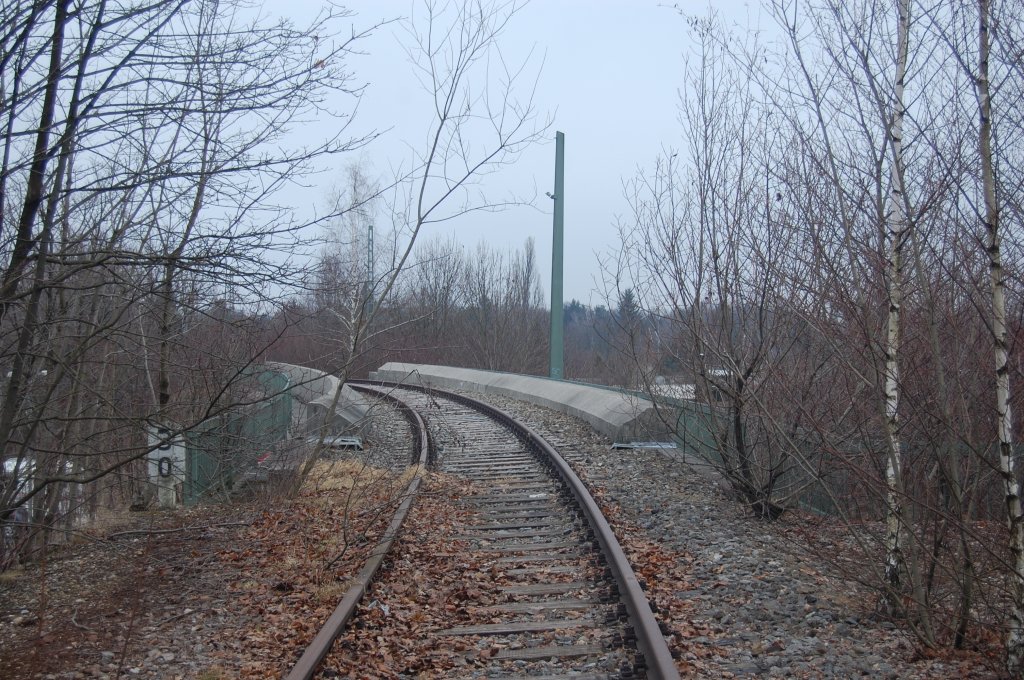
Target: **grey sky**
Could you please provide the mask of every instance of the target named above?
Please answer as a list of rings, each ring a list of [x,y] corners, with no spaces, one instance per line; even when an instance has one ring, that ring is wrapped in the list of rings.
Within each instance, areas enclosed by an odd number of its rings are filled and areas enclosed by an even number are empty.
[[[662,147],[679,146],[678,91],[683,79],[684,55],[691,50],[685,20],[671,7],[649,0],[533,0],[514,19],[502,41],[504,52],[516,57],[535,49],[535,64],[544,61],[535,101],[537,109],[554,120],[549,143],[530,148],[514,167],[506,169],[488,185],[501,196],[509,192],[538,196],[535,209],[521,207],[498,213],[479,213],[448,225],[434,225],[425,237],[453,232],[469,249],[482,239],[497,247],[519,247],[528,236],[535,238],[545,289],[549,290],[551,225],[550,202],[543,193],[552,188],[555,129],[566,134],[566,231],[565,298],[600,304],[596,253],[616,248],[616,218],[625,215],[628,207],[622,195],[622,180],[633,175],[639,166],[649,166]],[[389,168],[409,158],[409,145],[422,139],[429,121],[426,95],[421,93],[397,41],[402,29],[387,25],[361,44],[364,54],[351,61],[357,80],[369,83],[354,124],[355,131],[392,128],[361,155],[375,173],[386,176]],[[351,23],[358,30],[383,19],[410,14],[410,1],[351,0],[341,4],[357,13]],[[320,6],[307,0],[267,0],[265,13],[287,12],[298,18]],[[714,4],[731,19],[745,23],[748,13],[758,11],[742,1]],[[678,2],[688,13],[707,13],[706,2]],[[321,176],[321,197],[329,192],[330,178]]]

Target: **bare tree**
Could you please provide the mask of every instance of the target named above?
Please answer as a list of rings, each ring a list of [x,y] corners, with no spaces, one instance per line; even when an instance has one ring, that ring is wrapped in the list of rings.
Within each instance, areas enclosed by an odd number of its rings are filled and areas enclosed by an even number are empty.
[[[1019,619],[996,596],[1017,583],[1015,537],[1008,547],[981,523],[1009,511],[1011,530],[1019,520],[1011,500],[1017,496],[1010,413],[1020,399],[1007,386],[1020,361],[1014,338],[1020,334],[1019,239],[997,236],[1019,226],[1019,172],[1013,159],[1021,147],[1019,100],[1019,4],[1004,3],[986,34],[993,40],[991,90],[982,96],[977,7],[946,3],[915,5],[902,0],[798,3],[781,0],[769,4],[785,41],[769,45],[728,32],[713,19],[689,19],[701,50],[690,64],[683,118],[685,142],[677,157],[671,150],[626,186],[633,214],[620,228],[623,252],[605,260],[611,303],[630,287],[652,320],[653,340],[643,348],[620,342],[645,385],[661,372],[695,384],[695,401],[665,407],[666,423],[705,421],[706,426],[676,433],[715,462],[743,501],[767,514],[805,504],[842,522],[858,567],[849,576],[871,585],[922,646],[966,646],[983,626],[1006,625],[1011,641]],[[984,361],[994,340],[1000,390],[992,410],[991,370]],[[656,401],[662,389],[653,384],[645,389]]]
[[[984,210],[983,218],[987,239],[991,295],[992,334],[994,345],[997,429],[1000,471],[1003,481],[1008,522],[1011,575],[1011,607],[1007,641],[1007,670],[1016,676],[1024,670],[1024,514],[1012,447],[1013,435],[1013,421],[1009,404],[1010,394],[1005,286],[1001,249],[1002,230],[999,204],[996,195],[995,160],[992,138],[992,124],[993,112],[989,79],[989,63],[991,48],[991,6],[989,0],[978,0],[978,58],[976,82],[980,123],[978,141]]]
[[[527,146],[541,139],[549,124],[538,122],[532,99],[535,79],[529,69],[530,56],[522,63],[507,62],[501,50],[501,34],[522,7],[517,0],[463,3],[426,1],[422,4],[422,17],[415,14],[404,22],[407,55],[427,96],[425,104],[431,114],[427,136],[422,145],[413,145],[415,156],[388,187],[390,216],[397,241],[391,265],[372,284],[378,301],[390,299],[422,233],[428,226],[473,213],[499,210],[509,205],[509,201],[495,201],[477,190],[482,177],[513,161]],[[339,373],[342,385],[351,374],[353,358],[359,355],[375,317],[381,313],[383,304],[356,314]],[[327,431],[325,422],[319,441],[298,477],[295,489],[310,472]],[[341,396],[340,386],[334,396],[331,409],[335,409]],[[500,68],[501,78],[494,78],[493,67]]]
[[[908,54],[910,11],[910,0],[901,0],[898,9],[896,71],[888,130],[890,160],[890,185],[886,223],[888,246],[887,274],[888,306],[885,357],[885,397],[886,431],[889,448],[886,466],[887,501],[886,560],[886,578],[895,591],[899,588],[901,563],[903,559],[900,543],[903,522],[902,497],[904,493],[902,481],[902,455],[899,428],[899,377],[900,317],[903,299],[905,248],[910,232],[903,187],[905,168],[902,151],[903,141],[903,121],[905,114],[904,91]]]
[[[327,12],[305,27],[253,19],[236,3],[159,1],[126,7],[99,1],[79,4],[14,2],[0,11],[0,115],[4,153],[0,185],[0,253],[5,263],[0,291],[0,365],[3,369],[0,441],[4,463],[14,461],[15,473],[0,487],[0,512],[5,517],[17,507],[34,506],[35,522],[51,527],[58,514],[70,525],[79,504],[108,491],[112,503],[138,489],[136,461],[148,452],[147,430],[154,424],[171,422],[178,432],[234,407],[245,390],[233,389],[259,352],[240,311],[225,314],[227,299],[251,312],[270,302],[296,269],[285,258],[298,245],[303,225],[278,203],[280,190],[312,168],[313,163],[361,144],[345,135],[346,112],[336,112],[337,132],[299,149],[287,140],[295,125],[314,116],[329,116],[328,97],[357,94],[343,60],[359,35],[333,36],[338,14]],[[210,334],[213,318],[224,331]]]
[[[785,296],[799,294],[787,285],[786,266],[793,229],[779,217],[776,196],[771,187],[773,171],[769,110],[756,97],[751,84],[728,66],[729,56],[718,39],[719,24],[713,18],[689,20],[700,48],[691,65],[681,108],[686,144],[679,154],[668,152],[652,169],[626,186],[633,211],[632,221],[619,226],[624,246],[620,257],[605,263],[618,292],[631,287],[647,313],[668,323],[661,346],[675,365],[686,364],[700,394],[714,397],[708,407],[690,415],[702,422],[706,435],[679,432],[680,437],[714,442],[708,458],[757,516],[776,518],[784,511],[791,490],[782,482],[794,466],[790,444],[776,434],[778,423],[790,419],[763,406],[770,402],[765,393],[798,336],[784,314]],[[658,398],[647,343],[630,341],[625,348],[640,370],[644,390]],[[676,428],[676,417],[673,410],[666,415],[667,424]]]
[[[486,369],[538,374],[543,371],[546,314],[541,311],[543,302],[532,239],[528,239],[521,250],[508,256],[492,249],[482,242],[478,245],[474,257],[467,258],[463,277],[465,306],[462,311],[460,327],[469,358],[473,365]],[[458,364],[467,362],[465,356]]]
[[[457,322],[459,311],[465,304],[466,289],[465,282],[466,263],[462,245],[452,238],[443,240],[436,238],[421,244],[417,249],[414,264],[410,269],[411,283],[408,290],[411,300],[411,312],[419,321],[410,325],[411,334],[410,341],[406,346],[430,358],[427,363],[448,364],[454,362],[462,352],[463,340],[456,335],[460,332]]]

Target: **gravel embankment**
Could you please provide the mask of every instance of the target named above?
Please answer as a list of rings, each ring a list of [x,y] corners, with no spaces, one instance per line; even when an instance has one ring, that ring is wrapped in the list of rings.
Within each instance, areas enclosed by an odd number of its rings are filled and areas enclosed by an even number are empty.
[[[540,407],[498,396],[471,394],[513,414],[566,452],[566,457],[592,488],[600,489],[605,502],[618,504],[624,517],[645,530],[651,539],[692,556],[690,573],[682,596],[696,604],[693,622],[710,633],[687,640],[691,649],[710,646],[711,655],[701,657],[722,676],[932,678],[1001,676],[998,670],[985,666],[977,655],[948,660],[919,659],[911,637],[874,613],[876,595],[829,572],[828,566],[786,537],[787,518],[779,526],[752,518],[738,503],[727,498],[724,488],[708,473],[702,473],[663,452],[653,450],[610,450],[610,444],[581,420]]]
[[[876,596],[843,579],[789,538],[794,519],[786,517],[777,525],[754,520],[710,478],[657,451],[614,451],[581,420],[513,400],[488,396],[488,400],[518,416],[559,447],[623,525],[641,528],[650,540],[685,555],[686,577],[664,576],[688,603],[689,627],[700,633],[686,639],[679,652],[705,677],[751,676],[936,678],[1000,676],[973,655],[944,660],[918,658],[912,638],[874,614]],[[169,525],[197,528],[174,533],[131,536],[79,546],[52,561],[0,582],[0,634],[5,640],[0,659],[0,676],[69,679],[132,677],[157,679],[258,677],[253,667],[286,668],[288,655],[272,663],[257,658],[247,632],[266,624],[270,611],[259,613],[238,605],[237,585],[277,587],[277,574],[252,572],[246,562],[225,563],[222,553],[244,549],[248,529],[230,524],[253,521],[253,506],[228,511],[210,507],[184,513]],[[407,428],[396,413],[386,408],[362,459],[375,467],[399,469],[405,465]],[[156,515],[135,520],[127,529],[167,526]],[[280,594],[282,602],[295,594]]]

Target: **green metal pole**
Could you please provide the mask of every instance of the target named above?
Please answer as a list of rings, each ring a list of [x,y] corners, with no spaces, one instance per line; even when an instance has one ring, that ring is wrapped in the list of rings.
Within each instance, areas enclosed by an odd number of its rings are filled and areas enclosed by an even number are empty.
[[[371,222],[368,226],[367,257],[367,315],[371,316],[374,310],[374,285],[375,279],[374,256],[374,226]]]
[[[549,378],[559,379],[563,378],[564,358],[563,282],[564,200],[564,134],[556,131],[556,149],[554,195],[552,264],[550,350]]]

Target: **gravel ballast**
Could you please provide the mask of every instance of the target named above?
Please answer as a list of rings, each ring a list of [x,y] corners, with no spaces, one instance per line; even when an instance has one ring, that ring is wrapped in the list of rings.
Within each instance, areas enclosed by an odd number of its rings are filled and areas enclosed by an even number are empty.
[[[689,646],[709,646],[714,653],[702,657],[719,676],[930,678],[967,677],[1002,677],[998,669],[985,665],[982,655],[965,655],[946,660],[921,658],[911,636],[876,613],[877,595],[831,572],[826,564],[787,536],[793,518],[775,524],[753,518],[747,509],[728,497],[727,488],[711,474],[681,461],[677,454],[651,449],[611,449],[610,443],[578,419],[541,407],[494,395],[469,394],[509,412],[557,446],[592,490],[598,490],[605,504],[614,504],[629,522],[642,528],[652,540],[693,556],[686,590],[678,594],[695,604],[692,623],[710,633],[687,640]]]
[[[863,677],[898,678],[1001,677],[1000,671],[977,654],[922,659],[912,637],[876,613],[877,595],[841,577],[791,537],[795,519],[787,515],[777,524],[753,519],[715,479],[657,450],[615,450],[581,420],[507,398],[485,397],[538,431],[560,449],[613,517],[613,526],[625,532],[642,531],[646,538],[687,556],[685,579],[663,578],[690,604],[687,623],[696,633],[679,644],[681,659],[699,659],[700,677]],[[244,547],[246,529],[231,524],[251,522],[252,507],[225,512],[212,507],[183,513],[174,524],[199,528],[163,535],[100,540],[75,549],[0,586],[0,630],[5,640],[5,663],[18,665],[17,676],[67,679],[130,677],[155,678],[236,678],[252,650],[240,632],[266,624],[265,617],[238,607],[231,586],[241,579],[259,582],[272,576],[234,572],[217,554]],[[374,445],[360,456],[376,467],[401,470],[408,456],[408,429],[397,412],[382,414],[372,436]],[[45,598],[43,626],[37,621],[41,597]],[[160,525],[153,517],[143,527]]]

